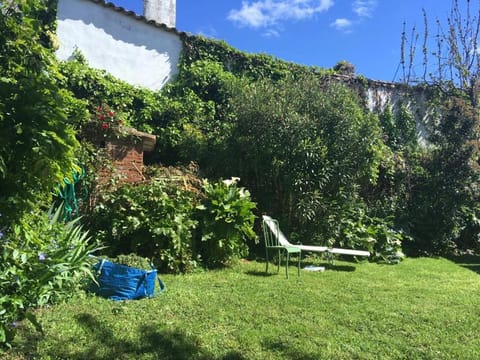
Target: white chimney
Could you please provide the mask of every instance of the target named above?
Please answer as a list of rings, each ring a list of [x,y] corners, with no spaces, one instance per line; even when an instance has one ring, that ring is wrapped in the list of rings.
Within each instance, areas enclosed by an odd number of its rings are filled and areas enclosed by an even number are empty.
[[[175,28],[176,26],[176,0],[144,0],[144,15],[147,20],[152,20],[158,23],[167,25],[168,27]]]

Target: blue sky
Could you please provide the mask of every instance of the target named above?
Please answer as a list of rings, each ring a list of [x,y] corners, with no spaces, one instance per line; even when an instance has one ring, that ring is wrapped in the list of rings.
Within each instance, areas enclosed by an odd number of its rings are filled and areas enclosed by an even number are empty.
[[[355,67],[357,73],[372,79],[393,81],[399,64],[401,36],[404,20],[409,31],[415,25],[423,37],[423,22],[422,7],[426,10],[430,25],[430,33],[436,32],[435,19],[445,20],[452,5],[452,0],[177,0],[177,29],[192,34],[201,34],[208,37],[223,40],[237,49],[251,53],[265,53],[287,61],[326,68],[333,67],[338,61],[345,60],[351,62]],[[118,5],[142,15],[143,0],[109,0]],[[418,71],[421,71],[421,39],[418,40]],[[459,0],[464,4],[466,0]]]

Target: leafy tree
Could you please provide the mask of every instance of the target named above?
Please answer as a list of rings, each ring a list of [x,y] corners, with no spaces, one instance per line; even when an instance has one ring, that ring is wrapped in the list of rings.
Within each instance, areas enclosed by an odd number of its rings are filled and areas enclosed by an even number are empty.
[[[424,253],[447,253],[457,248],[457,243],[463,230],[465,218],[475,214],[475,208],[478,197],[477,185],[479,180],[478,164],[474,158],[478,152],[478,125],[476,121],[475,110],[465,100],[453,98],[446,102],[436,131],[430,138],[434,148],[424,159],[423,170],[415,174],[414,184],[411,189],[411,196],[409,204],[409,228],[416,241],[409,247]]]
[[[37,206],[39,201],[48,200],[56,183],[63,181],[64,176],[70,174],[74,165],[74,151],[78,146],[73,129],[68,125],[67,114],[70,94],[58,86],[60,77],[51,48],[51,33],[54,16],[54,1],[41,0],[31,1],[21,0],[19,1],[5,1],[0,4],[0,47],[2,51],[0,58],[0,189],[0,212],[2,216],[2,222],[9,222],[19,218],[27,211]]]
[[[477,213],[479,169],[478,164],[478,130],[479,114],[478,101],[480,65],[478,37],[480,33],[480,2],[468,0],[464,2],[453,0],[449,16],[443,21],[437,19],[435,36],[431,38],[427,15],[424,10],[423,63],[423,77],[414,73],[413,65],[415,61],[416,43],[419,36],[414,27],[411,32],[409,60],[405,62],[405,46],[407,42],[405,31],[402,36],[402,63],[405,82],[420,81],[430,85],[439,92],[435,104],[440,110],[427,139],[431,144],[422,151],[420,166],[411,176],[410,197],[403,221],[415,240],[409,249],[427,253],[443,253],[451,251],[459,247],[476,246],[472,241],[465,241],[466,232],[473,239],[479,235],[479,229],[475,221]],[[404,70],[408,62],[408,71]],[[433,44],[433,50],[429,47]]]
[[[464,2],[453,0],[449,16],[444,20],[436,19],[436,31],[432,38],[426,11],[424,9],[424,30],[422,47],[423,57],[423,70],[422,75],[418,75],[413,67],[416,60],[417,42],[420,36],[413,26],[409,40],[404,28],[402,35],[401,55],[402,53],[401,63],[403,70],[403,81],[410,82],[422,82],[434,84],[448,94],[460,94],[467,97],[474,107],[478,104],[477,94],[480,89],[480,59],[478,38],[480,34],[480,2],[468,0]],[[409,54],[407,54],[407,44],[409,44]]]
[[[284,218],[282,222],[309,234],[307,238],[323,242],[327,239],[338,241],[338,233],[333,226],[341,215],[336,209],[346,207],[357,199],[360,188],[376,181],[379,162],[383,149],[377,117],[363,112],[354,95],[345,87],[334,83],[322,84],[316,76],[307,75],[299,78],[275,82],[266,80],[249,84],[236,94],[232,102],[236,118],[230,148],[236,159],[226,165],[239,176],[258,202],[260,208]]]

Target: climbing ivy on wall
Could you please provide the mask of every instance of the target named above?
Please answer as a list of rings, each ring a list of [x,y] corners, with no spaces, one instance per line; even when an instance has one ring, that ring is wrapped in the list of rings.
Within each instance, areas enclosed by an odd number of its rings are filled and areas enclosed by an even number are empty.
[[[216,62],[222,64],[225,70],[237,76],[246,76],[255,80],[265,78],[273,80],[278,80],[287,77],[302,75],[309,73],[322,76],[335,73],[333,70],[314,67],[309,67],[281,60],[269,55],[263,54],[249,54],[229,46],[226,42],[209,39],[201,36],[195,36],[183,35],[182,39],[184,47],[182,62],[182,69],[199,60],[204,60]]]

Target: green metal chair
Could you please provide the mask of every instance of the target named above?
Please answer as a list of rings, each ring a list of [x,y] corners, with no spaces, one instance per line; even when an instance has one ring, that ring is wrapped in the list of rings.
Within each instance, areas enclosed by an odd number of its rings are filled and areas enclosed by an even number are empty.
[[[273,219],[268,216],[264,215],[263,217],[262,226],[265,241],[266,255],[266,273],[268,273],[269,259],[269,251],[273,251],[277,252],[278,258],[277,273],[280,269],[281,257],[281,253],[283,252],[286,262],[286,276],[288,279],[288,267],[290,254],[298,254],[298,277],[300,273],[301,249],[296,246],[282,244],[282,239],[286,239],[282,232],[280,230],[279,225],[277,220]]]

